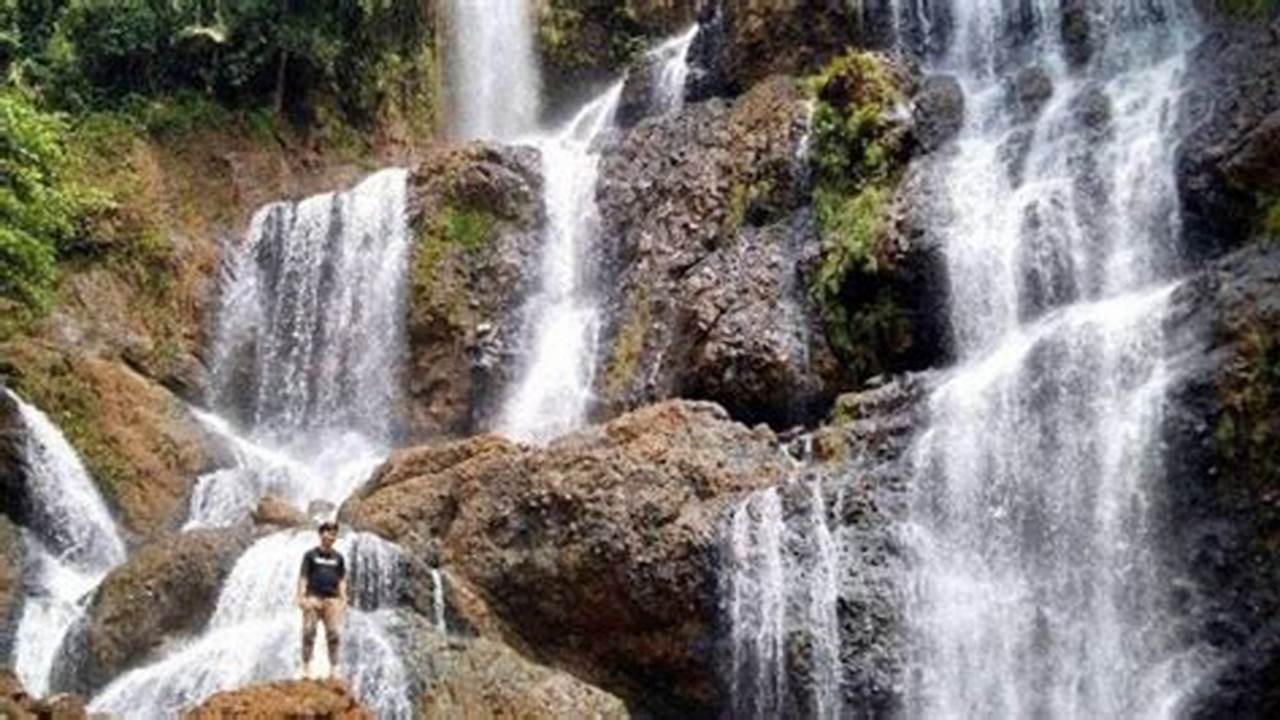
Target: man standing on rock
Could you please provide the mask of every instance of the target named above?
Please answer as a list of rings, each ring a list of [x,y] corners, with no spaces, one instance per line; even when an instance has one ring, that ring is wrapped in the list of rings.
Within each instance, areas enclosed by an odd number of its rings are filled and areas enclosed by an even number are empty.
[[[319,526],[320,545],[308,551],[303,557],[298,585],[296,602],[303,612],[303,631],[302,642],[303,674],[305,678],[311,678],[311,661],[317,622],[324,623],[331,677],[336,677],[341,628],[347,604],[347,589],[345,559],[334,547],[338,532],[337,522],[327,521]]]

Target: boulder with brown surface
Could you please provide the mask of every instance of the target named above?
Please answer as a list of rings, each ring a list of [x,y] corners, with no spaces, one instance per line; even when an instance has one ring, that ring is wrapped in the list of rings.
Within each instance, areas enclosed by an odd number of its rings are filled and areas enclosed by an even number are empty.
[[[816,226],[808,209],[807,162],[803,152],[810,108],[808,96],[797,81],[775,77],[731,104],[718,99],[687,108],[680,114],[644,121],[603,153],[599,194],[603,236],[615,241],[602,261],[607,281],[601,281],[611,307],[596,390],[604,417],[668,397],[691,397],[719,402],[740,420],[785,426],[809,416],[831,399],[843,373],[830,348],[808,289],[819,248]]]
[[[520,325],[519,304],[531,288],[544,212],[541,199],[541,171],[539,153],[529,148],[501,148],[477,143],[443,148],[431,153],[419,166],[412,178],[410,220],[416,239],[412,250],[407,329],[410,350],[407,392],[410,404],[410,435],[416,438],[468,434],[485,423],[513,366]]]
[[[777,482],[789,469],[771,430],[750,429],[729,420],[723,409],[709,403],[673,401],[645,408],[564,438],[544,450],[522,446],[492,436],[396,453],[342,510],[344,520],[400,543],[413,556],[435,559],[480,595],[505,635],[543,661],[562,667],[632,703],[662,713],[697,716],[712,712],[723,701],[715,673],[719,523],[723,509],[743,493]]]
[[[183,720],[298,720],[373,720],[375,715],[357,701],[344,684],[338,681],[283,681],[217,693],[196,708],[183,712]]]
[[[0,718],[7,720],[84,720],[88,717],[84,697],[68,694],[57,694],[41,699],[29,696],[21,682],[10,669],[0,669]]]
[[[223,582],[240,556],[255,536],[242,528],[220,530],[198,530],[162,537],[136,551],[127,561],[110,572],[95,591],[83,618],[69,631],[54,668],[53,685],[60,689],[91,693],[122,672],[141,663],[170,640],[199,632],[213,614]]]
[[[184,516],[193,478],[216,468],[226,458],[219,442],[203,430],[178,399],[167,390],[123,364],[32,341],[16,341],[0,346],[0,372],[15,391],[49,416],[80,455],[91,476],[128,531],[146,537],[176,526]]]
[[[312,524],[307,514],[293,506],[288,501],[273,493],[268,493],[263,496],[252,513],[252,520],[259,525],[272,525],[285,528],[304,527]]]

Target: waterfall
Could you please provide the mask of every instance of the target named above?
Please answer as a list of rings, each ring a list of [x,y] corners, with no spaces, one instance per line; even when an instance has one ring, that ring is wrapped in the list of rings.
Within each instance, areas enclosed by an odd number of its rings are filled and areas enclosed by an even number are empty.
[[[841,672],[837,606],[840,559],[838,547],[829,526],[828,510],[820,480],[794,480],[779,488],[772,488],[752,494],[733,511],[728,538],[728,607],[731,653],[729,673],[734,718],[800,717],[837,720],[843,713],[839,687]],[[803,675],[792,673],[797,666],[809,669]]]
[[[448,5],[451,49],[448,54],[453,112],[452,135],[459,138],[503,141],[517,138],[536,130],[539,110],[540,80],[533,44],[533,11],[530,0],[449,0]]]
[[[598,230],[598,213],[595,197],[599,157],[598,139],[610,127],[624,85],[619,81],[585,107],[560,131],[535,141],[542,155],[545,201],[549,218],[540,270],[540,286],[523,311],[530,331],[528,356],[502,412],[497,429],[518,439],[543,442],[582,426],[589,408],[596,365],[600,315],[599,299],[590,290],[584,265]]]
[[[905,581],[908,646],[905,708],[911,717],[1135,718],[1172,716],[1194,669],[1193,646],[1181,634],[1170,591],[1175,570],[1160,553],[1161,407],[1170,373],[1162,338],[1162,317],[1177,268],[1178,214],[1171,125],[1195,25],[1187,1],[1087,2],[1088,52],[1068,46],[1060,2],[1046,0],[1013,6],[999,0],[952,3],[953,42],[934,69],[956,75],[966,96],[966,125],[932,177],[942,203],[931,229],[941,238],[947,260],[958,365],[930,399],[930,423],[915,444],[912,499],[902,535],[912,561]],[[1011,88],[1025,72],[1052,88],[1040,109],[1024,107]]]
[[[685,89],[690,69],[688,60],[691,47],[700,27],[696,24],[683,32],[661,44],[648,53],[654,62],[655,81],[653,91],[658,111],[662,113],[678,112],[683,106]]]
[[[21,455],[27,471],[26,484],[32,495],[32,519],[23,536],[34,580],[18,624],[12,662],[15,671],[28,691],[40,696],[48,691],[49,675],[58,649],[67,631],[83,613],[90,592],[107,572],[125,559],[125,549],[114,522],[99,492],[74,450],[47,416],[12,393],[5,390],[17,407],[26,432]]]
[[[322,194],[294,203],[273,203],[256,212],[243,245],[234,249],[227,265],[212,357],[218,413],[194,412],[206,429],[222,437],[234,455],[234,465],[196,479],[186,528],[228,526],[245,520],[263,494],[271,491],[299,509],[327,516],[364,481],[389,452],[399,419],[409,234],[407,226],[407,172],[396,168],[378,172],[346,192]],[[240,557],[222,589],[214,615],[202,633],[154,662],[117,677],[90,703],[94,710],[147,718],[166,718],[218,691],[251,683],[296,677],[300,671],[301,613],[293,603],[302,555],[318,541],[312,530],[283,530],[259,540]],[[356,695],[383,719],[412,718],[403,667],[385,630],[382,609],[399,604],[405,563],[397,548],[370,535],[344,534],[338,542],[350,568],[349,594],[352,602],[340,663]],[[328,659],[320,637],[314,655],[322,672]],[[248,428],[237,428],[227,417],[241,418]]]
[[[172,717],[216,692],[252,683],[295,677],[300,669],[301,614],[293,603],[301,556],[315,544],[314,532],[289,529],[267,536],[250,547],[235,565],[222,590],[209,626],[201,637],[177,649],[156,663],[125,673],[105,688],[91,703],[91,710],[146,720]],[[343,535],[337,547],[349,560],[351,605],[341,651],[341,663],[353,693],[386,720],[414,717],[407,693],[408,678],[389,638],[378,608],[393,600],[402,577],[403,560],[394,546],[366,534]],[[317,634],[315,659],[322,670],[327,662],[322,627]]]

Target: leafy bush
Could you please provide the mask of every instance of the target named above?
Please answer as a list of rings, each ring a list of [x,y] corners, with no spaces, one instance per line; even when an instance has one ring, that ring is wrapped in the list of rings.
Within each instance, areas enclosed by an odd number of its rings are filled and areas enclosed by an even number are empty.
[[[73,239],[79,228],[79,222],[93,200],[90,194],[69,180],[66,173],[67,157],[65,147],[67,125],[62,116],[40,111],[27,94],[15,88],[0,91],[0,295],[35,309],[42,309],[47,305],[56,276],[56,262],[59,250]]]

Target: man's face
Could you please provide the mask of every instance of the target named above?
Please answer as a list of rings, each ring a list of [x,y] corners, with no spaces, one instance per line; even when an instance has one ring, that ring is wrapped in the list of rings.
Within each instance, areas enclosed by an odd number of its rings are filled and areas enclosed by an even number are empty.
[[[331,549],[337,539],[337,531],[333,529],[325,529],[320,532],[320,536],[321,546],[326,549]]]

